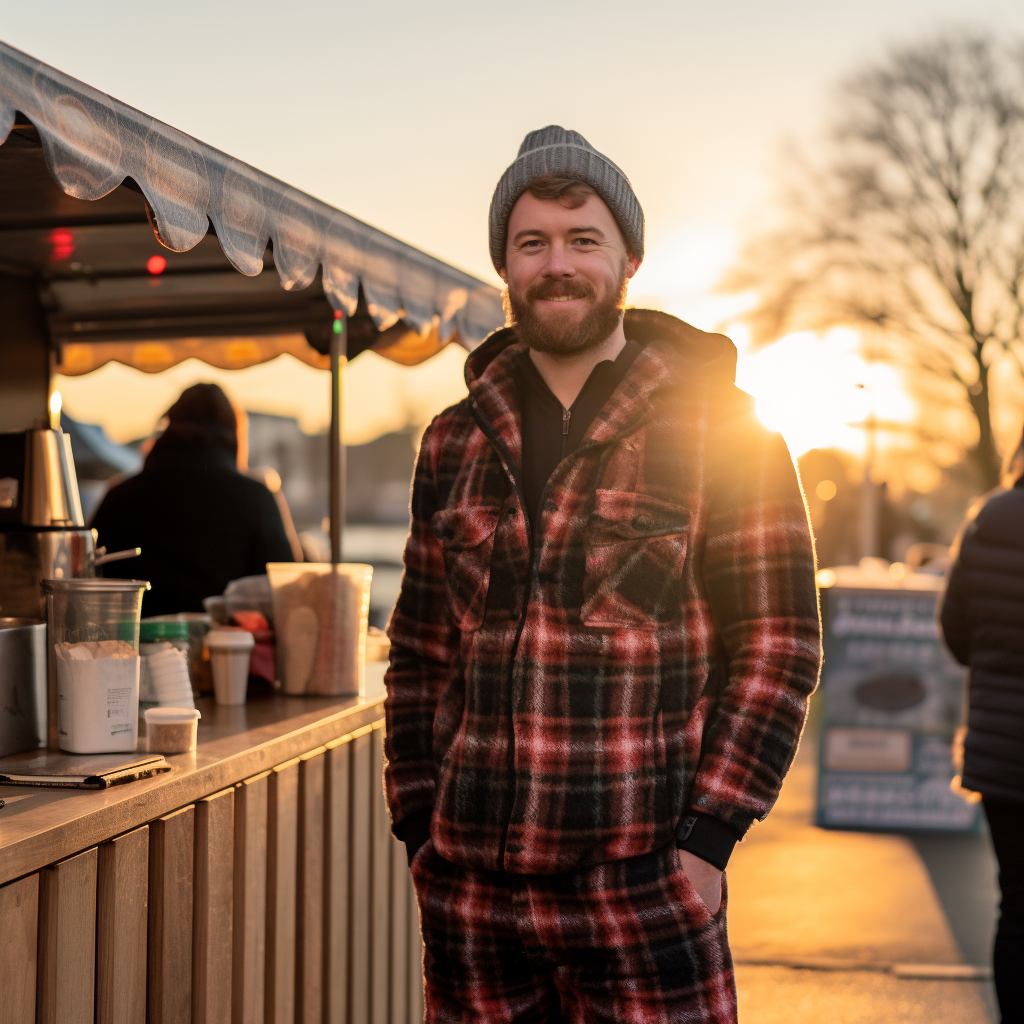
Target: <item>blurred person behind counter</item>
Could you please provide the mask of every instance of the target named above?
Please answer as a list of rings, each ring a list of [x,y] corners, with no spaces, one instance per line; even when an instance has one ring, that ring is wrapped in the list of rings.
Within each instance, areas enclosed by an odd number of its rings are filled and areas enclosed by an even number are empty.
[[[302,559],[289,515],[283,518],[277,497],[247,469],[246,417],[215,383],[200,383],[186,389],[166,413],[167,427],[150,449],[141,472],[109,489],[92,521],[108,550],[141,547],[139,558],[107,564],[104,575],[149,580],[153,589],[144,596],[143,616],[203,610],[203,598],[221,594],[231,580],[264,573],[266,563]]]

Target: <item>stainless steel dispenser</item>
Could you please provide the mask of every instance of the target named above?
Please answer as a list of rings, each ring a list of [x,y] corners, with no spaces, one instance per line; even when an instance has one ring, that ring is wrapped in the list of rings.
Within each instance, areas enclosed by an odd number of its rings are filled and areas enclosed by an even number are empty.
[[[0,756],[36,749],[47,742],[47,664],[46,623],[35,619],[0,617]]]
[[[0,433],[0,616],[44,619],[45,607],[39,584],[40,580],[95,576],[96,560],[94,531],[85,529],[70,440],[60,429],[38,429],[15,433]]]

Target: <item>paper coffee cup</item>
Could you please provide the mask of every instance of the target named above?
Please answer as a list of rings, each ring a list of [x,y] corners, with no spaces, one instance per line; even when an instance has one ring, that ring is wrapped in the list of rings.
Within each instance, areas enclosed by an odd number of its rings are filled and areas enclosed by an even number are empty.
[[[214,687],[215,703],[222,705],[239,705],[245,703],[251,653],[255,643],[252,633],[238,630],[211,630],[207,636]]]

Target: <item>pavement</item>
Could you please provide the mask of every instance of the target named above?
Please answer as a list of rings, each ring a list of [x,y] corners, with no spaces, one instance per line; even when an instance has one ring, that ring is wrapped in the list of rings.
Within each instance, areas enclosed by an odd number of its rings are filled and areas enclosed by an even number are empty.
[[[755,825],[730,860],[728,924],[736,970],[740,1024],[993,1024],[998,1021],[988,964],[998,898],[994,860],[986,835],[903,835],[822,830],[813,825],[817,752],[810,729],[777,803],[766,821]]]

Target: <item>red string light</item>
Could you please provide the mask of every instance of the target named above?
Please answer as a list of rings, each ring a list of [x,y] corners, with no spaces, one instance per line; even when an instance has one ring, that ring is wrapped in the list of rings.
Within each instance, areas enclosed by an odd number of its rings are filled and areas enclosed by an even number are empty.
[[[52,245],[52,252],[51,257],[54,262],[66,260],[75,252],[74,237],[68,229],[57,228],[50,233],[49,240]]]

